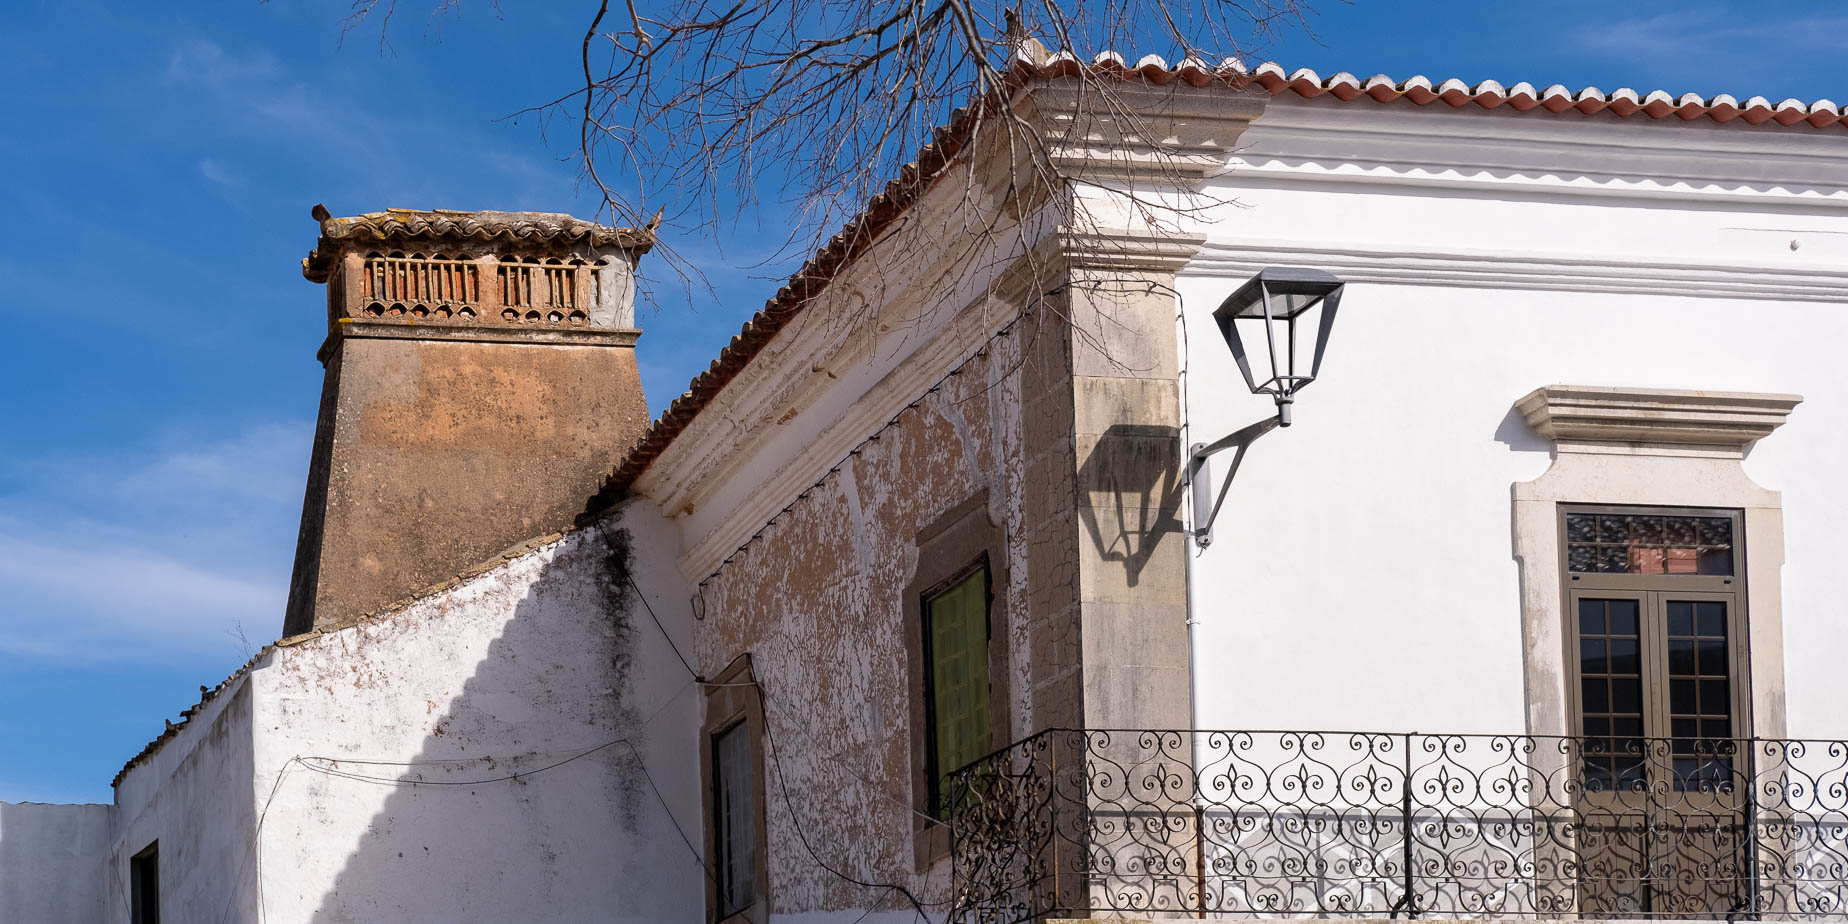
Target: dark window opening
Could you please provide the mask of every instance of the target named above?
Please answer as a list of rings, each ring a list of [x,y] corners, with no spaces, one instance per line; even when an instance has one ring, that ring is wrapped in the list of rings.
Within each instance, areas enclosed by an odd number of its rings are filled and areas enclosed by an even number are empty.
[[[159,909],[158,843],[156,840],[130,859],[130,896],[131,924],[159,924],[160,916]]]
[[[756,811],[752,773],[752,753],[747,722],[740,722],[712,737],[713,823],[718,916],[721,920],[748,908],[756,901]]]

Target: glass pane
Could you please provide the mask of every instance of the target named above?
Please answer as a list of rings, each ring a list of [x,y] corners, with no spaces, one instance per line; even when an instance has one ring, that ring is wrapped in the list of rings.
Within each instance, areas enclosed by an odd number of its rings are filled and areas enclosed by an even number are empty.
[[[1641,681],[1633,678],[1628,680],[1614,678],[1611,682],[1611,712],[1620,714],[1641,713]]]
[[[1581,642],[1581,671],[1586,674],[1599,674],[1606,673],[1609,668],[1609,663],[1606,658],[1606,641],[1601,638],[1583,638]]]
[[[1609,604],[1610,634],[1614,636],[1620,635],[1631,636],[1637,635],[1639,622],[1638,618],[1639,602],[1634,600],[1611,600]]]
[[[1584,544],[1574,544],[1568,548],[1568,566],[1570,571],[1584,573],[1596,572],[1597,551],[1595,546]]]
[[[1610,712],[1609,682],[1602,678],[1587,678],[1582,681],[1582,708],[1587,713],[1605,713]]]
[[[1732,554],[1730,548],[1716,548],[1706,547],[1699,550],[1698,573],[1705,575],[1732,575],[1734,569]]]
[[[1703,639],[1698,642],[1698,658],[1696,670],[1688,671],[1710,676],[1725,676],[1728,672],[1726,644],[1723,639]]]
[[[714,870],[721,916],[727,916],[749,907],[755,900],[755,821],[754,788],[751,778],[750,743],[745,724],[741,723],[716,736],[712,741],[713,779],[713,825],[716,860]]]
[[[1603,601],[1586,599],[1579,602],[1580,633],[1585,635],[1602,634],[1606,631],[1606,627]]]
[[[1566,517],[1567,558],[1569,571],[1584,573],[1677,574],[1731,575],[1734,567],[1732,518],[1641,514],[1591,514],[1569,513]]]
[[[1667,608],[1667,629],[1670,636],[1688,637],[1693,635],[1693,605],[1686,602],[1669,602]]]
[[[1609,640],[1609,648],[1611,672],[1621,674],[1638,674],[1641,669],[1638,638],[1613,638]]]
[[[1671,638],[1668,642],[1669,669],[1671,673],[1684,674],[1691,674],[1696,672],[1695,644],[1694,640],[1683,638]]]
[[[1704,678],[1699,681],[1700,715],[1730,715],[1730,701],[1729,684],[1723,675],[1718,678]]]
[[[1629,561],[1628,550],[1623,546],[1598,546],[1599,568],[1600,572],[1607,573],[1627,573],[1629,569]]]
[[[993,748],[989,720],[989,673],[986,569],[980,569],[926,602],[926,612],[931,670],[931,710],[935,765],[931,769],[938,787],[936,811],[941,818],[953,805],[956,796],[942,788],[947,775],[988,753]]]
[[[1675,679],[1670,681],[1670,709],[1672,713],[1686,715],[1698,715],[1695,681],[1680,679]]]
[[[1719,638],[1723,639],[1726,635],[1725,618],[1725,604],[1718,602],[1701,602],[1696,607],[1699,632],[1700,636]]]

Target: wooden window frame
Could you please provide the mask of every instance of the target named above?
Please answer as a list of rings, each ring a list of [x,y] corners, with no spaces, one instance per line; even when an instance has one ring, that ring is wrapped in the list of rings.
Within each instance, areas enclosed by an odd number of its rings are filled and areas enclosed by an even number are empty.
[[[909,722],[914,869],[921,875],[950,854],[949,829],[931,818],[931,753],[934,741],[928,677],[930,669],[924,631],[927,599],[983,565],[988,569],[987,606],[988,630],[989,720],[991,749],[1001,749],[1012,742],[1008,584],[1004,531],[989,516],[988,494],[984,489],[954,506],[917,534],[917,561],[912,578],[901,594],[909,683]]]
[[[700,737],[700,756],[706,876],[706,920],[712,924],[768,924],[771,890],[768,862],[766,758],[762,701],[758,694],[750,654],[740,655],[711,682],[707,689],[706,714]],[[716,866],[719,851],[717,842],[715,738],[741,727],[747,730],[755,811],[752,818],[755,840],[753,863],[753,899],[751,903],[722,917]]]
[[[923,655],[925,753],[924,757],[926,790],[925,814],[935,818],[942,818],[941,789],[942,777],[947,772],[958,768],[942,766],[936,732],[939,706],[935,690],[936,662],[933,647],[931,625],[933,604],[966,581],[979,575],[983,584],[983,619],[987,638],[984,652],[994,644],[993,603],[993,576],[987,554],[983,553],[963,569],[925,591],[920,602],[921,632]],[[988,681],[989,711],[993,710],[994,666],[991,660],[984,672]]]
[[[1633,597],[1639,601],[1639,637],[1644,667],[1642,678],[1644,738],[1670,738],[1673,725],[1669,717],[1665,628],[1653,625],[1663,598],[1700,599],[1723,598],[1727,604],[1730,690],[1734,740],[1753,737],[1750,625],[1746,580],[1748,555],[1743,509],[1664,506],[1562,503],[1557,505],[1558,568],[1562,583],[1561,616],[1565,646],[1567,726],[1571,735],[1584,739],[1578,601],[1582,598]],[[1570,571],[1566,523],[1568,514],[1590,514],[1725,517],[1732,520],[1732,575],[1587,573]]]

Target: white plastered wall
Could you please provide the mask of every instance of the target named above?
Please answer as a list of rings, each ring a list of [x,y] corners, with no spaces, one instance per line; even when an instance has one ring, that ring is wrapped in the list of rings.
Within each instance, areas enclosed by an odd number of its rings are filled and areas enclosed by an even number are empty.
[[[673,569],[674,538],[651,504],[633,501],[602,524],[539,546],[388,615],[270,650],[188,727],[125,777],[117,792],[126,834],[118,838],[112,876],[122,878],[127,856],[155,837],[160,840],[163,912],[176,920],[555,921],[689,921],[702,915],[702,862],[676,828],[698,843],[700,804],[695,761],[699,695],[668,641],[689,648],[686,588]],[[186,773],[210,774],[211,787],[188,780]],[[123,904],[108,919],[127,921]],[[205,843],[204,853],[175,847]]]
[[[1226,199],[1203,252],[1183,275],[1187,442],[1206,442],[1273,413],[1269,400],[1250,396],[1210,318],[1220,299],[1263,265],[1319,266],[1350,280],[1322,373],[1296,402],[1296,425],[1258,440],[1244,462],[1207,549],[1193,554],[1199,727],[1517,733],[1528,730],[1521,591],[1513,537],[1512,488],[1547,472],[1554,447],[1531,431],[1512,405],[1537,386],[1558,383],[1797,393],[1806,399],[1783,428],[1750,449],[1743,466],[1752,483],[1782,493],[1786,564],[1780,572],[1789,735],[1848,738],[1840,665],[1848,661],[1848,635],[1838,631],[1840,561],[1848,554],[1848,371],[1840,360],[1848,335],[1848,162],[1836,141],[1814,132],[1458,111],[1278,99],[1243,139],[1239,157],[1212,190]]]
[[[103,918],[107,898],[103,873],[112,827],[112,807],[94,804],[0,803],[0,921],[45,924],[89,924]]]

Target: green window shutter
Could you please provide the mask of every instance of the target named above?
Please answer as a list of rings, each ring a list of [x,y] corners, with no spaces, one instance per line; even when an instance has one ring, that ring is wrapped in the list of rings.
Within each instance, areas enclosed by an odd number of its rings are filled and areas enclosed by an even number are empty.
[[[984,566],[927,602],[927,627],[930,642],[935,754],[939,804],[949,802],[942,778],[992,751],[989,718],[989,674],[987,592],[987,570]]]

